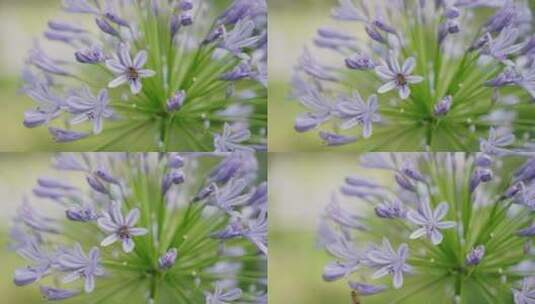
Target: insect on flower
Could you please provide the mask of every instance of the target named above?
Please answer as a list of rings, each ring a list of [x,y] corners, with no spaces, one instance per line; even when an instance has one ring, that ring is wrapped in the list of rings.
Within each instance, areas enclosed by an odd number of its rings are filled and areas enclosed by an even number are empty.
[[[87,178],[75,184],[59,178],[40,178],[33,190],[34,197],[25,200],[19,209],[13,224],[10,248],[26,260],[27,265],[16,269],[13,274],[13,283],[19,287],[37,283],[44,298],[51,301],[68,299],[73,303],[86,303],[94,301],[145,303],[263,303],[267,292],[267,187],[264,176],[259,171],[263,155],[250,152],[228,153],[104,153],[60,154],[54,157],[53,167],[58,170],[78,174]],[[225,196],[224,206],[215,204],[219,191],[214,189],[228,189],[232,186],[232,193]],[[51,208],[43,207],[47,202],[59,208]]]
[[[28,129],[46,125],[56,142],[78,142],[82,146],[92,150],[167,151],[215,151],[222,143],[214,144],[228,126],[246,130],[250,135],[239,144],[251,150],[264,150],[266,145],[267,107],[267,5],[265,0],[236,0],[223,4],[205,0],[194,1],[184,0],[111,1],[103,0],[62,0],[64,19],[50,20],[44,34],[45,42],[37,41],[29,53],[23,73],[23,85],[21,91],[36,102],[36,106],[24,113],[24,124]],[[53,44],[59,44],[72,55],[62,58],[46,50]]]
[[[292,98],[298,100],[304,110],[295,118],[295,130],[300,133],[315,131],[327,146],[348,145],[362,151],[387,150],[477,151],[479,140],[484,138],[491,128],[510,131],[516,137],[515,149],[528,149],[535,133],[535,44],[532,14],[527,0],[479,1],[445,0],[429,1],[413,0],[339,0],[331,12],[331,17],[341,25],[349,23],[345,28],[320,27],[314,40],[315,49],[307,45],[296,66],[292,80]],[[373,107],[365,108],[355,104],[351,110],[347,108],[348,95],[373,99]],[[315,50],[334,53],[331,61],[315,55]]]
[[[386,303],[395,298],[402,302],[417,303],[434,296],[452,303],[503,303],[526,304],[533,300],[535,269],[533,243],[535,215],[530,208],[529,193],[535,189],[535,154],[517,153],[510,152],[506,155],[491,155],[484,153],[372,153],[361,156],[361,169],[382,170],[391,178],[380,183],[364,177],[350,176],[341,188],[342,200],[333,195],[333,201],[326,207],[318,229],[319,242],[334,259],[324,267],[323,279],[327,281],[346,280],[353,296],[353,302],[359,303],[359,298],[371,297],[375,303]],[[403,213],[395,212],[396,216],[385,216],[386,212],[377,212],[376,207],[390,205],[397,205],[396,210],[408,210]],[[481,169],[492,171],[491,178],[484,178],[474,186],[472,181]],[[401,184],[398,176],[411,183],[411,187]]]

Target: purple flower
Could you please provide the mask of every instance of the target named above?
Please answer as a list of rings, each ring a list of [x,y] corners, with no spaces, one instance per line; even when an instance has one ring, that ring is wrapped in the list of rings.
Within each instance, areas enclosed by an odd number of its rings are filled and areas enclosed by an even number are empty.
[[[89,133],[84,132],[80,132],[65,130],[53,127],[49,127],[49,129],[48,129],[50,133],[53,137],[55,141],[61,143],[66,142],[70,142],[82,139],[90,135],[89,134]]]
[[[78,295],[80,292],[76,290],[70,290],[66,289],[56,288],[45,286],[41,286],[40,291],[44,298],[49,301],[54,301],[67,299]]]
[[[154,76],[156,74],[154,71],[143,68],[147,60],[147,51],[142,51],[138,52],[133,61],[130,55],[128,46],[122,43],[118,47],[118,56],[117,58],[106,60],[106,67],[118,76],[107,85],[111,88],[117,87],[125,83],[129,83],[132,94],[137,94],[141,91],[142,87],[141,79]]]
[[[255,24],[252,20],[248,19],[240,19],[235,25],[233,29],[229,32],[223,32],[223,41],[221,42],[220,47],[227,50],[232,53],[236,55],[240,55],[243,48],[247,48],[255,46],[259,40],[260,36],[252,36],[255,28]]]
[[[520,34],[519,29],[512,27],[506,27],[495,39],[488,33],[488,41],[487,45],[483,48],[481,52],[482,54],[491,56],[500,61],[505,61],[509,55],[517,53],[525,46],[521,43],[515,44]]]
[[[410,94],[409,84],[415,84],[423,81],[423,77],[411,75],[415,67],[415,59],[412,57],[408,58],[401,67],[396,57],[393,52],[391,52],[386,62],[383,62],[383,65],[376,67],[375,70],[378,76],[382,79],[387,82],[378,89],[378,93],[382,94],[395,89],[399,89],[399,95],[401,99],[407,99]]]
[[[93,122],[93,133],[97,134],[101,133],[103,126],[103,119],[113,117],[113,111],[108,106],[109,101],[108,98],[108,93],[106,89],[102,89],[96,98],[91,92],[88,87],[83,87],[77,94],[70,96],[67,100],[68,111],[75,115],[70,121],[71,124],[78,124],[88,120]]]
[[[248,183],[243,179],[232,179],[223,186],[224,187],[219,187],[214,184],[215,188],[211,202],[211,203],[227,213],[231,213],[234,207],[243,205],[247,202],[249,198],[249,194],[244,194],[244,191],[247,187]]]
[[[452,96],[450,95],[448,95],[435,104],[434,109],[434,115],[437,116],[442,116],[446,115],[449,111],[451,107],[452,103]]]
[[[490,155],[498,155],[507,154],[509,151],[505,148],[515,142],[515,136],[508,132],[499,132],[494,128],[490,128],[489,135],[488,139],[480,139],[480,151]]]
[[[326,250],[338,259],[337,261],[333,261],[327,264],[324,268],[322,278],[326,281],[334,281],[349,275],[359,269],[361,260],[361,256],[346,235],[337,236],[335,241],[326,245]]]
[[[535,224],[532,224],[531,226],[520,230],[516,233],[520,236],[527,237],[531,237],[535,236]]]
[[[134,236],[141,236],[147,234],[148,230],[144,228],[139,228],[134,226],[138,221],[140,214],[139,209],[135,208],[130,211],[127,215],[126,218],[122,215],[120,203],[114,202],[110,207],[108,212],[105,212],[102,217],[98,219],[98,224],[100,228],[106,232],[112,233],[101,242],[102,247],[108,246],[119,240],[122,242],[123,251],[127,253],[131,252],[135,246],[133,239]]]
[[[366,296],[375,294],[380,293],[386,290],[388,288],[384,285],[373,285],[364,283],[356,282],[351,282],[351,280],[348,284],[350,288],[356,291],[357,291],[358,295]]]
[[[158,261],[160,269],[168,270],[169,269],[175,264],[178,253],[177,249],[175,248],[171,248],[163,255],[158,259]]]
[[[320,138],[323,140],[326,145],[331,146],[339,146],[348,144],[353,143],[357,141],[357,137],[355,136],[347,136],[329,132],[321,131],[319,134]]]
[[[357,91],[354,91],[351,99],[343,99],[336,104],[336,115],[340,117],[343,121],[340,126],[343,129],[349,129],[358,124],[362,125],[362,136],[365,138],[369,138],[372,134],[372,123],[381,121],[381,117],[378,113],[378,101],[376,95],[370,95],[366,104],[360,95]]]
[[[53,259],[40,245],[36,239],[29,241],[27,245],[17,251],[18,254],[27,260],[32,263],[32,265],[24,268],[15,269],[13,281],[18,286],[22,286],[27,285],[39,280],[48,274],[53,264]]]
[[[479,245],[471,250],[467,255],[466,257],[465,264],[469,266],[479,264],[483,258],[485,254],[485,246],[483,245]]]
[[[227,304],[235,301],[241,298],[242,294],[241,289],[237,288],[227,289],[229,290],[224,290],[223,285],[219,283],[216,283],[214,293],[205,292],[205,304]]]
[[[522,287],[519,291],[518,289],[513,289],[513,293],[514,299],[515,304],[531,304],[535,303],[535,277],[527,277],[523,279],[522,283]]]
[[[76,13],[97,14],[99,13],[98,9],[94,7],[94,5],[89,3],[88,0],[63,0],[63,9],[69,12]]]
[[[63,283],[69,283],[81,278],[85,279],[84,290],[87,294],[93,291],[95,287],[95,277],[104,275],[104,270],[100,264],[100,252],[98,248],[94,247],[90,250],[88,256],[84,253],[79,243],[76,243],[74,248],[65,252],[58,257],[57,262],[62,272],[69,272],[62,280]]]
[[[387,238],[383,238],[382,247],[373,246],[366,254],[366,260],[370,267],[379,268],[371,277],[375,279],[383,277],[390,274],[393,278],[393,285],[397,290],[403,286],[403,273],[407,273],[412,271],[412,267],[406,263],[409,252],[408,245],[404,243],[400,245],[396,252],[392,247],[391,243]]]
[[[173,96],[169,98],[166,104],[167,108],[168,111],[171,112],[179,110],[182,106],[184,102],[186,97],[186,92],[183,90],[179,90],[181,91],[176,92]]]
[[[224,125],[222,134],[214,134],[214,141],[215,151],[218,152],[246,151],[254,151],[254,149],[250,147],[243,145],[242,143],[247,141],[251,138],[251,133],[244,125],[240,124],[228,125],[230,124],[226,123]]]
[[[421,227],[413,232],[410,236],[411,239],[416,239],[426,235],[435,246],[441,243],[443,239],[443,234],[439,231],[442,229],[447,229],[455,227],[456,223],[452,221],[440,221],[447,215],[449,207],[447,202],[441,202],[433,212],[428,199],[424,199],[421,203],[417,211],[412,210],[408,212],[407,217],[411,222]]]

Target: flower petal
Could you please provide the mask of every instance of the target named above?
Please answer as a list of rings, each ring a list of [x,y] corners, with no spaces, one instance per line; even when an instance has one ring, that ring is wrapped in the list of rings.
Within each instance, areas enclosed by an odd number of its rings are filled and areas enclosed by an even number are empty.
[[[397,87],[397,85],[395,81],[389,81],[380,87],[377,92],[380,94],[382,94],[390,91]]]
[[[110,235],[103,240],[100,245],[103,247],[109,246],[110,245],[117,241],[119,239],[118,235],[114,233],[115,234]]]

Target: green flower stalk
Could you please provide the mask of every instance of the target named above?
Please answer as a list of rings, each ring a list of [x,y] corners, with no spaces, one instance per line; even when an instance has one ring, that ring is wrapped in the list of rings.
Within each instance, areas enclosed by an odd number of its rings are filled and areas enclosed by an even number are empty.
[[[527,304],[535,302],[535,251],[532,246],[535,235],[535,158],[522,156],[504,156],[481,153],[474,154],[458,153],[373,153],[361,156],[361,165],[366,168],[385,171],[390,180],[377,182],[363,176],[348,176],[340,190],[344,198],[334,195],[325,212],[318,230],[319,242],[334,259],[325,266],[323,276],[324,281],[345,280],[358,303],[429,303],[431,298],[441,303],[504,303]]]
[[[74,15],[71,21],[54,19],[50,21],[44,35],[48,41],[69,49],[70,57],[59,58],[37,42],[30,51],[24,71],[22,91],[36,102],[36,106],[24,113],[24,124],[28,129],[46,125],[56,142],[78,141],[93,150],[166,151],[206,151],[263,150],[266,142],[267,82],[266,66],[267,62],[267,7],[264,0],[203,1],[125,0],[115,1],[63,0],[63,11]],[[87,19],[93,27],[81,22]]]
[[[46,300],[70,303],[241,303],[267,303],[267,187],[259,166],[262,156],[247,152],[219,154],[137,154],[111,153],[61,154],[54,158],[54,168],[86,177],[76,186],[65,179],[42,177],[32,190],[34,198],[25,200],[19,209],[12,228],[10,248],[27,261],[27,266],[15,270],[13,280],[17,286],[39,284],[42,295]],[[52,202],[53,207],[44,209],[43,204]]]

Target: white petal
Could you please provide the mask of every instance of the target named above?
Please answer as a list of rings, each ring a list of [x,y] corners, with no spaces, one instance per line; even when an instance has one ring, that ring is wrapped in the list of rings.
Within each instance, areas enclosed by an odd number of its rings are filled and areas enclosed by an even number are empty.
[[[383,277],[389,274],[389,268],[385,266],[381,268],[372,274],[372,278],[375,279]]]
[[[123,74],[111,81],[108,85],[109,88],[115,88],[127,82],[127,76]]]
[[[97,222],[99,227],[104,230],[108,232],[115,232],[119,227],[108,218],[104,217],[102,217],[97,220]]]
[[[152,70],[146,69],[140,69],[142,70],[138,70],[138,75],[142,78],[152,77],[152,76],[156,75],[156,72]]]
[[[102,115],[101,117],[100,115],[95,118],[93,128],[93,133],[96,134],[100,134],[102,130],[102,120],[103,122]]]
[[[425,225],[427,222],[427,220],[419,213],[415,211],[412,210],[407,213],[407,218],[412,222],[415,224],[420,225]]]
[[[380,87],[377,92],[380,94],[382,94],[390,91],[397,87],[397,85],[395,81],[390,81]]]
[[[425,235],[426,233],[426,232],[425,228],[420,228],[411,233],[412,234],[408,237],[411,239],[417,239]]]
[[[132,252],[135,246],[135,244],[131,238],[124,238],[122,244],[123,250],[125,253],[129,253]]]
[[[433,213],[433,216],[435,220],[440,220],[446,216],[448,212],[449,207],[448,203],[444,202],[442,202],[436,207]]]
[[[139,218],[140,214],[140,212],[138,208],[133,208],[127,215],[125,221],[126,226],[131,227],[133,227],[137,222]]]
[[[148,230],[144,228],[130,228],[129,230],[129,234],[133,236],[140,236],[144,235],[148,233]]]
[[[64,283],[66,284],[74,281],[80,278],[80,273],[76,271],[68,274],[62,278],[62,283]]]
[[[402,287],[403,283],[403,275],[401,271],[395,271],[393,275],[393,284],[394,288],[398,289]]]
[[[443,239],[443,236],[441,232],[437,229],[433,229],[431,232],[431,242],[435,245],[437,245],[441,243]]]
[[[413,57],[409,57],[404,63],[402,69],[402,74],[408,75],[411,74],[415,67],[415,58]]]
[[[107,68],[116,74],[121,74],[125,72],[126,71],[126,67],[125,67],[118,61],[114,59],[110,59],[105,62]]]
[[[399,97],[403,100],[407,99],[410,95],[410,87],[409,89],[408,85],[404,85],[399,88]]]
[[[440,229],[446,229],[453,228],[457,226],[457,223],[453,221],[444,221],[436,224],[436,226]]]
[[[147,52],[143,50],[139,52],[138,53],[134,59],[133,66],[134,68],[139,69],[144,66],[147,60]]]
[[[141,91],[142,87],[142,84],[140,79],[138,77],[137,79],[133,79],[133,80],[128,83],[130,83],[130,87],[132,94],[136,95],[137,94]]]
[[[117,241],[119,239],[118,235],[114,233],[110,235],[103,240],[100,245],[103,247],[109,246],[110,245]]]
[[[396,75],[385,66],[379,66],[375,68],[375,70],[376,74],[381,78],[385,80],[387,80],[395,78]]]
[[[408,83],[412,84],[416,84],[421,82],[425,79],[423,77],[419,76],[406,76],[405,79]]]
[[[93,275],[88,275],[90,276],[86,276],[85,281],[84,287],[84,291],[87,293],[89,293],[93,291],[95,287],[95,279]]]

